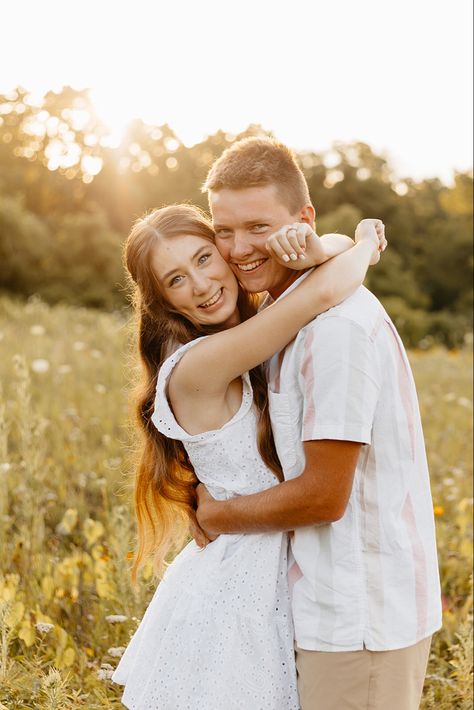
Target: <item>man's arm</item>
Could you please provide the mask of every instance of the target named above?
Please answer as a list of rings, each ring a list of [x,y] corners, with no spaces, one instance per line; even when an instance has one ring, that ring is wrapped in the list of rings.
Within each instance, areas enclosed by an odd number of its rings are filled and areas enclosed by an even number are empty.
[[[201,527],[211,540],[221,533],[251,533],[292,530],[299,527],[317,524],[327,524],[338,520],[343,516],[351,493],[354,474],[362,444],[357,442],[333,440],[306,441],[304,445],[305,451],[306,463],[303,473],[298,477],[256,494],[234,498],[226,501],[215,501],[209,494],[203,485],[198,486],[198,502],[197,519]]]

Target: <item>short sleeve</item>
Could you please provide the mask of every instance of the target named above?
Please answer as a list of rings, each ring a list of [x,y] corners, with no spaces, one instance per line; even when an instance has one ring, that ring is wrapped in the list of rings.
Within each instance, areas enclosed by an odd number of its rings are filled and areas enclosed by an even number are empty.
[[[181,346],[169,357],[165,360],[160,369],[157,381],[154,409],[151,419],[156,429],[169,438],[184,441],[202,441],[215,431],[192,435],[185,431],[176,420],[167,397],[168,382],[174,368],[186,352],[205,338],[201,337]],[[237,413],[221,429],[241,418],[252,405],[253,399],[253,393],[248,372],[242,376],[243,386],[242,403]]]
[[[330,439],[371,443],[373,423],[380,389],[380,377],[374,343],[359,324],[347,318],[336,316],[317,319],[306,332],[300,374],[300,382],[303,399],[302,441]]]

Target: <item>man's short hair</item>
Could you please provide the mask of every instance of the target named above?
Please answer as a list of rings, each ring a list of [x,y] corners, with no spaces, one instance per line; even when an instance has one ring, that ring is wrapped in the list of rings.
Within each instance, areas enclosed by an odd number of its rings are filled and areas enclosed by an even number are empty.
[[[202,189],[204,191],[218,191],[224,189],[237,190],[252,187],[261,187],[269,185],[274,185],[281,201],[289,210],[291,214],[295,214],[305,205],[311,202],[308,186],[305,178],[296,161],[293,151],[283,144],[269,138],[260,138],[252,137],[240,140],[224,151],[211,167]]]

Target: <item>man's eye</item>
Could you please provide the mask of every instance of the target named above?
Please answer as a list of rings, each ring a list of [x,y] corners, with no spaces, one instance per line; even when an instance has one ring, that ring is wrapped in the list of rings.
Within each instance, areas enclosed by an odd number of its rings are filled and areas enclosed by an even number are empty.
[[[220,229],[216,231],[215,236],[219,238],[225,238],[230,236],[232,232],[231,231],[230,229]]]
[[[251,227],[252,231],[264,231],[269,226],[266,224],[256,224]]]

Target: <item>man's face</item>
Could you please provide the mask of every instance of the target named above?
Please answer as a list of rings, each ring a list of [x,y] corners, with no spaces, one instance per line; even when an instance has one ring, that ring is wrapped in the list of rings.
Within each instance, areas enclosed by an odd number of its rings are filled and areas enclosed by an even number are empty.
[[[210,205],[216,237],[216,245],[220,253],[229,264],[238,279],[246,290],[254,293],[268,290],[275,299],[302,273],[281,265],[269,257],[265,245],[269,236],[285,225],[300,221],[311,221],[303,216],[305,212],[293,214],[283,205],[274,185],[235,190],[225,189],[210,193]]]

